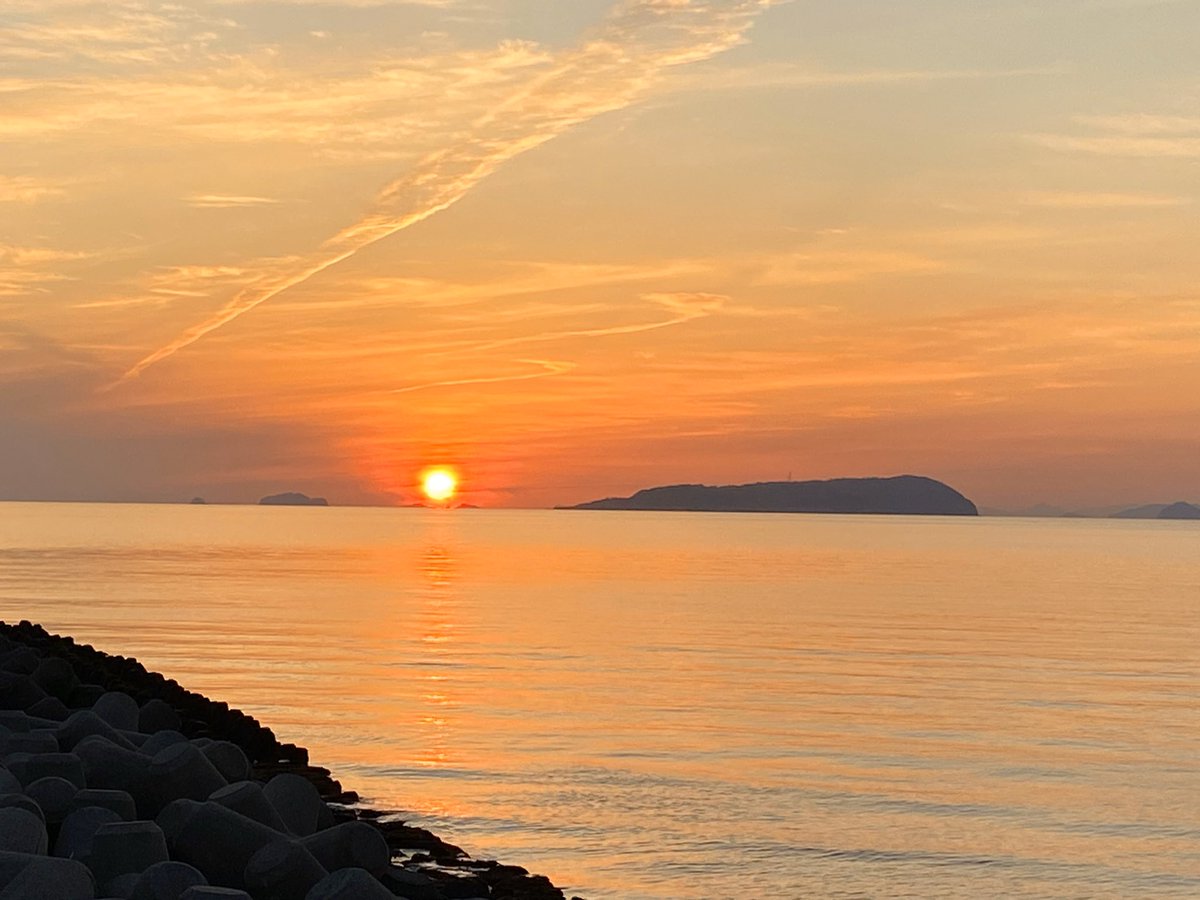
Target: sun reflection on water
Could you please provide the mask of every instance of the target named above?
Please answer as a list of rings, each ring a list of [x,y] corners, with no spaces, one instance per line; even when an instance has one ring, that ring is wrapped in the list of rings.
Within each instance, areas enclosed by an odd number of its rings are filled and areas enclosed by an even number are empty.
[[[419,633],[420,663],[426,667],[444,669],[462,663],[454,658],[458,650],[454,635],[460,602],[455,587],[457,580],[457,561],[449,547],[441,543],[430,543],[421,553],[419,568],[423,580],[420,589]],[[448,769],[461,765],[461,760],[454,751],[456,730],[449,712],[460,705],[454,695],[456,686],[448,675],[430,672],[422,675],[421,712],[416,721],[420,742],[415,762],[422,769]]]

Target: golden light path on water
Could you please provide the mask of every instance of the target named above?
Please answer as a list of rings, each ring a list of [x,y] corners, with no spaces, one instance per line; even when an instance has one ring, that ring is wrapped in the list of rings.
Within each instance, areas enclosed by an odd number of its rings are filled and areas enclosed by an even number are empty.
[[[589,900],[802,896],[1186,897],[1200,894],[1200,769],[1197,752],[1200,643],[1199,527],[1191,523],[418,510],[0,504],[0,615],[28,619],[142,661],[191,687],[252,712],[378,806],[395,809],[474,853],[525,865]]]

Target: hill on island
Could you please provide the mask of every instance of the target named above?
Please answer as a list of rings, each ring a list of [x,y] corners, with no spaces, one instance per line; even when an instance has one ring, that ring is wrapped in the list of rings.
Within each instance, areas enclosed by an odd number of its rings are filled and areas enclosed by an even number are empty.
[[[265,497],[259,500],[260,505],[312,506],[329,506],[328,501],[323,497],[310,497],[300,492],[286,492]]]
[[[926,477],[906,475],[887,478],[846,478],[823,481],[775,482],[719,486],[688,484],[655,487],[639,491],[629,497],[608,498],[561,508],[591,510],[632,510],[875,514],[976,516],[978,512],[975,504],[946,484]]]
[[[1125,509],[1112,514],[1111,518],[1130,519],[1157,519],[1163,511],[1167,508],[1168,504],[1162,503],[1148,504],[1136,507]]]
[[[1170,504],[1161,503],[1155,504],[1149,504],[1123,510],[1113,514],[1112,518],[1131,519],[1148,519],[1183,520],[1200,519],[1200,506],[1182,501]]]
[[[1158,515],[1157,519],[1176,520],[1200,520],[1200,507],[1190,503],[1181,501],[1165,507]]]

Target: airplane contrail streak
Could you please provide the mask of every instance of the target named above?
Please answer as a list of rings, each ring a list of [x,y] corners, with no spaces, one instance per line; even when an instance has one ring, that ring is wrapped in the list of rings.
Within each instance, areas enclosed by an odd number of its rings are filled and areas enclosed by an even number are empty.
[[[474,133],[460,143],[426,156],[409,173],[382,190],[368,215],[334,235],[292,270],[265,277],[241,290],[210,318],[191,327],[129,368],[110,388],[126,382],[248,312],[351,257],[380,240],[419,223],[453,205],[505,163],[602,114],[625,108],[644,96],[657,77],[671,67],[710,58],[740,43],[760,12],[780,0],[622,0],[595,33],[577,47],[562,54],[553,65],[475,124]]]
[[[543,360],[524,359],[517,362],[543,367],[543,371],[516,375],[483,377],[430,382],[386,391],[390,394],[402,394],[442,387],[469,385],[490,384],[540,379],[567,373],[577,367],[574,363]]]

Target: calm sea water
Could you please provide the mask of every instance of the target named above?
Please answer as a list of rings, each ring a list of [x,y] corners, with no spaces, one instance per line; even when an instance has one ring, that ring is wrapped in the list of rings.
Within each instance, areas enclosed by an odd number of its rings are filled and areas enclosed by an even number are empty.
[[[746,515],[21,504],[0,504],[0,618],[33,620],[143,663],[256,715],[378,806],[393,808],[480,856],[520,863],[589,900],[840,897],[1192,897],[1200,895],[1200,524],[1151,522]]]

